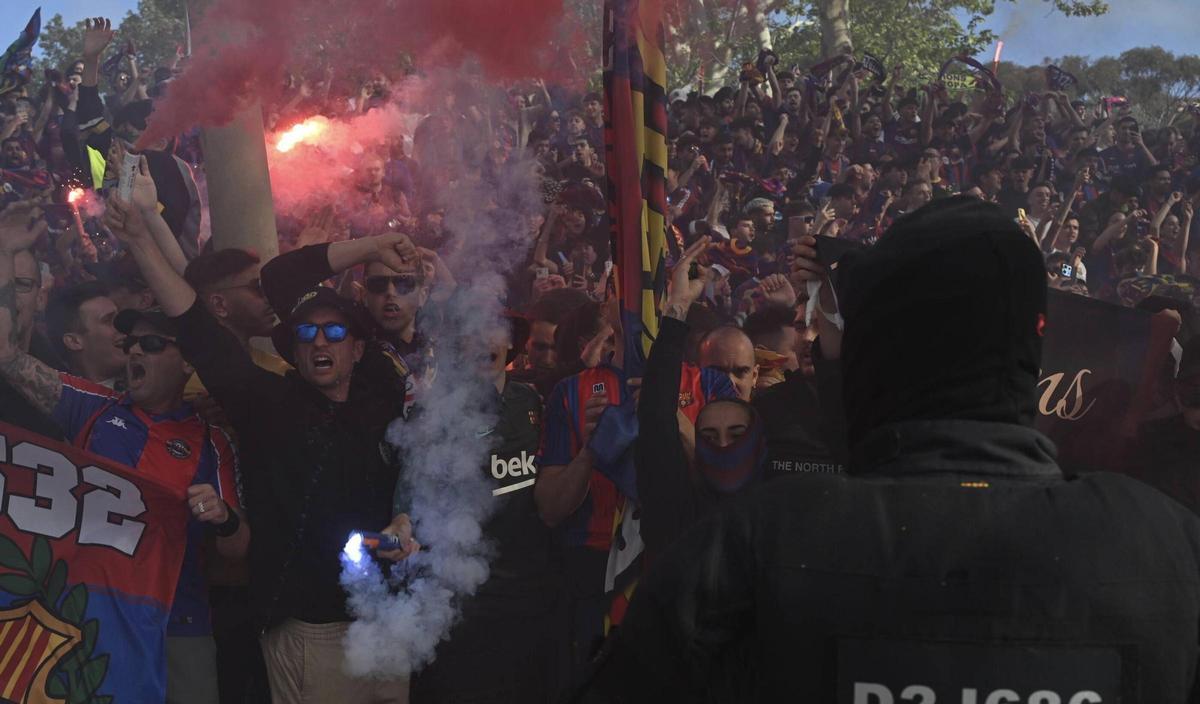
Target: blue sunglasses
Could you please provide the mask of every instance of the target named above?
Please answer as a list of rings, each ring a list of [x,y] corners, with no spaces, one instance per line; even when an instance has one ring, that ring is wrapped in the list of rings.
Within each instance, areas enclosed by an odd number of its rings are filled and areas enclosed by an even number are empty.
[[[304,324],[297,324],[294,329],[295,341],[301,343],[313,343],[317,336],[318,330],[322,331],[326,341],[330,343],[337,343],[345,340],[348,334],[348,326],[338,323],[326,323],[322,325],[308,323]]]

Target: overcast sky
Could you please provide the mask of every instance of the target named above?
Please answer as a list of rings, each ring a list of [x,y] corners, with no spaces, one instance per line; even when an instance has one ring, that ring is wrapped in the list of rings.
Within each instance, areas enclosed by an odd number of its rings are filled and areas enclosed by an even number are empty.
[[[1070,18],[1047,11],[1047,0],[1017,0],[1013,2],[1001,1],[987,26],[1001,35],[1005,43],[1003,58],[1022,64],[1039,64],[1043,57],[1076,54],[1095,56],[1116,55],[1129,48],[1156,44],[1177,53],[1200,53],[1197,31],[1200,26],[1200,0],[1108,0],[1110,12],[1098,18]],[[68,23],[96,14],[118,18],[137,6],[136,0],[46,0],[42,4],[44,21],[60,12]],[[15,37],[38,4],[18,0],[0,0],[0,51]],[[984,54],[989,60],[995,47],[991,47]]]

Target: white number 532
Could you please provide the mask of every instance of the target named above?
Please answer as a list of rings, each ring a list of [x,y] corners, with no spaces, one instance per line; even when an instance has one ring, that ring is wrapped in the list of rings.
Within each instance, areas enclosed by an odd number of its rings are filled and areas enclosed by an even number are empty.
[[[146,526],[144,522],[133,520],[145,514],[146,508],[139,488],[127,479],[95,466],[78,467],[61,453],[29,442],[22,442],[13,446],[9,457],[6,438],[0,434],[0,460],[7,458],[12,467],[27,469],[35,473],[33,497],[7,492],[7,477],[0,471],[0,514],[7,513],[19,530],[59,539],[78,527],[77,544],[111,547],[129,556],[134,554]],[[78,500],[73,492],[82,481],[88,488]]]

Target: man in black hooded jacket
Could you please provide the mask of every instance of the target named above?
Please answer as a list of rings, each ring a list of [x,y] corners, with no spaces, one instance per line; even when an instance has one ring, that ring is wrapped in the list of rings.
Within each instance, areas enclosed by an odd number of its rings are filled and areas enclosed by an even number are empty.
[[[965,197],[934,203],[897,222],[875,248],[842,265],[841,311],[845,319],[842,359],[851,456],[849,475],[812,475],[772,481],[702,524],[664,554],[642,583],[588,695],[599,701],[705,701],[720,682],[747,682],[740,700],[885,704],[896,702],[1019,703],[1195,702],[1200,615],[1200,521],[1176,503],[1134,480],[1106,473],[1064,480],[1052,443],[1033,428],[1037,387],[1046,308],[1045,270],[1037,250],[997,208]]]

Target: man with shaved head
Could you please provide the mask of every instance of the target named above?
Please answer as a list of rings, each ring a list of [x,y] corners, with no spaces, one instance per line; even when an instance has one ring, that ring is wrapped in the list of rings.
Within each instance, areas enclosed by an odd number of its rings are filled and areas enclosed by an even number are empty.
[[[728,326],[715,329],[702,340],[700,348],[700,367],[718,369],[728,375],[740,398],[745,401],[749,401],[758,379],[759,370],[756,362],[753,344],[747,335],[738,328]]]

